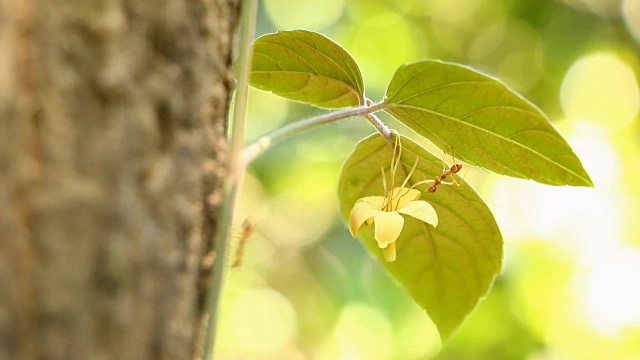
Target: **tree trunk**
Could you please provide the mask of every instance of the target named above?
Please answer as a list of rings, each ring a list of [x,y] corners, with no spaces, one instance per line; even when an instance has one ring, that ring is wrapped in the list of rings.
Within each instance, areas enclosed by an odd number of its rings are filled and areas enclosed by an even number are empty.
[[[232,82],[230,63],[238,7],[237,0],[0,0],[0,359],[185,359],[197,356],[203,316],[204,281],[209,272],[202,262],[211,249],[226,154],[225,128],[227,104]]]

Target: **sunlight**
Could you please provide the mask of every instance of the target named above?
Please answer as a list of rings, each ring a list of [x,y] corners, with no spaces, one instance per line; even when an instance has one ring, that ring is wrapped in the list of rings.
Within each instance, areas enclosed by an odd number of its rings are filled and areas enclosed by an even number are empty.
[[[621,166],[610,144],[600,133],[591,131],[592,127],[579,123],[574,123],[572,128],[561,129],[566,134],[576,153],[580,158],[595,184],[595,188],[575,187],[561,187],[547,186],[528,181],[521,181],[504,178],[497,178],[492,196],[489,200],[505,237],[509,239],[521,239],[542,238],[574,251],[586,260],[612,243],[621,240],[620,208],[613,195],[618,187],[613,184],[621,179],[611,175]],[[509,193],[503,190],[509,188]]]
[[[618,335],[625,327],[634,326],[640,326],[640,288],[637,283],[640,278],[640,253],[638,249],[627,246],[620,246],[615,249],[606,253],[601,253],[598,261],[587,273],[580,286],[581,297],[583,301],[587,317],[595,329],[609,335]]]
[[[566,116],[571,119],[587,119],[598,123],[603,129],[612,132],[620,129],[635,119],[640,108],[640,96],[636,78],[632,69],[615,55],[606,53],[598,53],[582,57],[573,64],[564,77],[561,90],[561,104]]]
[[[230,305],[228,322],[231,326],[236,339],[242,347],[256,353],[269,353],[284,347],[291,342],[297,323],[295,310],[287,298],[270,288],[256,288],[242,291]]]

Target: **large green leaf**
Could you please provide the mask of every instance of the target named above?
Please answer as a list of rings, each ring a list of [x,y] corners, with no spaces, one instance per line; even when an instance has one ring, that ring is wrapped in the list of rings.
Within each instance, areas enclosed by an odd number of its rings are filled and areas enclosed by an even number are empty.
[[[321,107],[334,108],[364,105],[364,89],[361,73],[356,63],[347,51],[331,40],[321,34],[304,30],[294,30],[265,35],[255,40],[253,44],[253,56],[250,85],[290,99],[310,103]]]
[[[361,227],[359,235],[369,251],[380,260],[391,275],[405,287],[417,303],[425,309],[437,327],[443,340],[447,338],[473,309],[479,300],[488,290],[496,274],[500,271],[502,255],[502,237],[491,212],[479,196],[466,183],[460,186],[440,184],[435,193],[423,192],[421,199],[433,205],[439,217],[439,223],[436,228],[405,215],[405,224],[397,242],[397,259],[393,262],[386,262],[373,237],[374,224]],[[347,221],[352,207],[358,199],[367,196],[383,195],[381,165],[385,168],[389,182],[389,168],[393,149],[382,137],[376,134],[362,140],[357,146],[343,167],[339,187],[339,195],[342,215]],[[403,137],[402,146],[401,166],[396,174],[396,184],[400,184],[418,159],[417,167],[411,178],[410,184],[442,174],[443,162],[412,141]],[[417,189],[425,190],[429,185],[420,185]]]
[[[464,66],[431,60],[402,65],[396,72],[386,92],[385,100],[387,112],[420,135],[429,139],[442,149],[469,163],[501,174],[534,180],[541,183],[559,185],[594,186],[574,152],[540,110],[499,81]]]

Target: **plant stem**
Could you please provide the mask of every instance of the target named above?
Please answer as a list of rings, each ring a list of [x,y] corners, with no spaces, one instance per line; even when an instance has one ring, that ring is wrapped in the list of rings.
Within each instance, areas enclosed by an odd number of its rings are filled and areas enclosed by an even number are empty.
[[[272,146],[292,136],[302,132],[322,125],[357,116],[365,116],[381,134],[383,136],[390,139],[390,134],[389,130],[372,112],[379,111],[383,104],[376,104],[369,106],[363,106],[339,110],[310,118],[287,124],[264,135],[247,147],[242,154],[242,163],[246,166],[266,150]],[[374,120],[369,119],[368,116],[373,116]]]
[[[242,150],[244,146],[245,129],[247,106],[248,86],[252,54],[251,43],[255,35],[255,27],[257,12],[257,0],[243,0],[241,7],[241,20],[239,28],[239,46],[236,93],[234,112],[231,134],[229,161],[228,165],[229,175],[225,181],[222,206],[217,226],[214,245],[214,263],[208,290],[206,306],[208,317],[204,351],[204,359],[209,360],[213,358],[219,304],[224,276],[228,245],[230,241],[231,225],[237,200],[237,193],[246,168],[241,160]]]
[[[365,117],[376,129],[380,134],[382,136],[389,142],[392,142],[391,130],[372,112],[365,114]],[[379,104],[378,107],[382,107],[386,104]]]

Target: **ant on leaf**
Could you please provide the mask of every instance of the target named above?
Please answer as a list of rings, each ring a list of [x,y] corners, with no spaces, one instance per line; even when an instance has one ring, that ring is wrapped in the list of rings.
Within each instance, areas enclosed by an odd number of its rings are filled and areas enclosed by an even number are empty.
[[[444,167],[441,175],[435,177],[434,180],[428,180],[433,182],[433,185],[428,188],[426,192],[432,193],[436,192],[437,186],[443,183],[446,184],[454,184],[458,186],[462,185],[462,181],[464,181],[464,178],[459,184],[452,175],[458,173],[462,168],[462,163],[456,163],[454,158],[454,164],[449,168]],[[451,175],[452,182],[448,183],[442,181],[445,179]]]

